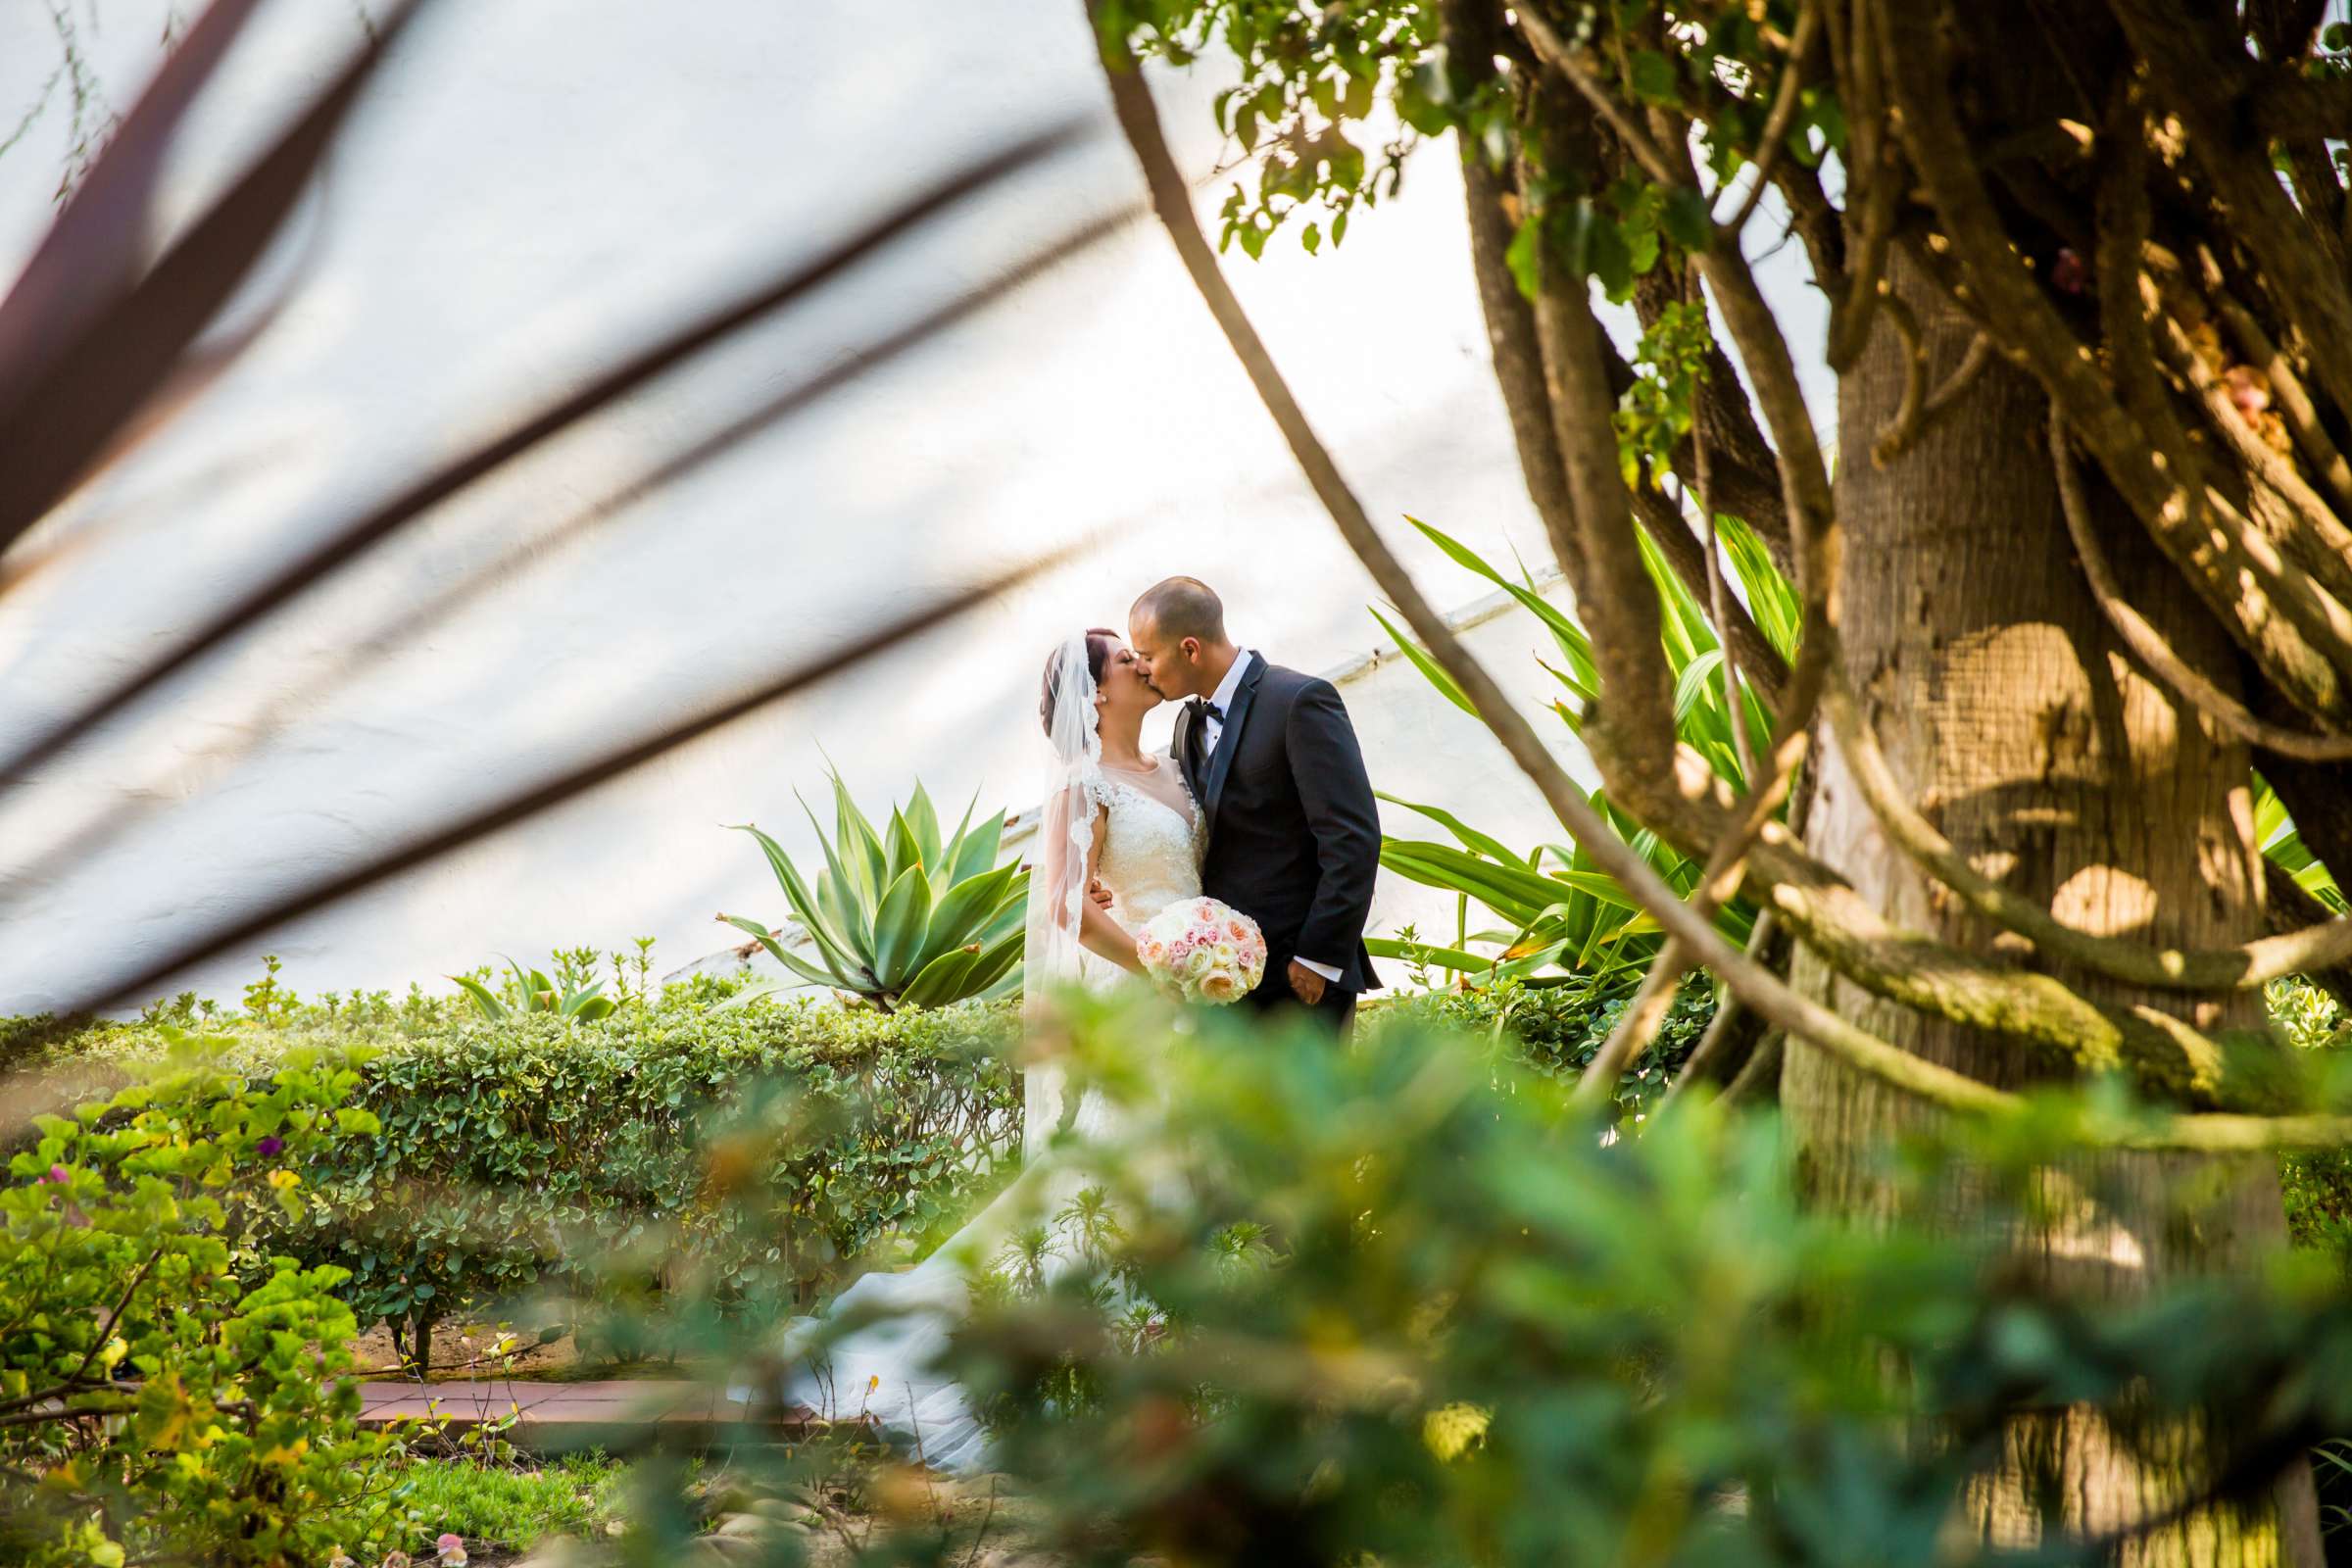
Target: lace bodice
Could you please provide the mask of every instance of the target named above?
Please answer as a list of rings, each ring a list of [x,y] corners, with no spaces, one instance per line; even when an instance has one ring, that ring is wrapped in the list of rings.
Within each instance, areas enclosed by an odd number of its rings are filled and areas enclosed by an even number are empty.
[[[1098,874],[1113,893],[1112,916],[1122,925],[1134,930],[1172,903],[1200,894],[1200,865],[1202,847],[1201,815],[1173,760],[1159,755],[1152,774],[1140,774],[1108,766],[1098,767],[1088,785],[1096,804],[1107,808],[1107,827]]]

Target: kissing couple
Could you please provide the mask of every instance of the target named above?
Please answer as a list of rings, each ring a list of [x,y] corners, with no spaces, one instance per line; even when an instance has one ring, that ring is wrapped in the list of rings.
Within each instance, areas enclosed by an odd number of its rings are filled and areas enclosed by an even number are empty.
[[[1030,882],[1024,990],[1034,1017],[1068,986],[1104,990],[1140,970],[1137,930],[1168,906],[1206,895],[1255,920],[1267,944],[1264,977],[1246,1001],[1262,1009],[1301,1008],[1339,1035],[1349,1027],[1360,992],[1379,986],[1364,945],[1381,839],[1374,797],[1346,709],[1331,683],[1274,664],[1229,636],[1219,596],[1194,577],[1173,577],[1148,590],[1130,610],[1128,638],[1098,628],[1067,637],[1046,661],[1039,712],[1050,746],[1048,778]],[[787,1398],[828,1419],[862,1419],[898,1437],[922,1463],[953,1472],[986,1468],[987,1439],[963,1392],[937,1364],[969,1310],[971,1269],[988,1266],[1015,1230],[1041,1214],[1050,1222],[1049,1280],[1082,1265],[1086,1246],[1064,1209],[1094,1180],[1082,1166],[1049,1156],[1052,1144],[1066,1132],[1090,1146],[1117,1141],[1127,1117],[1096,1089],[1066,1106],[1062,1069],[1035,1060],[1024,1070],[1023,1176],[924,1261],[905,1273],[868,1273],[838,1298],[827,1317],[862,1325],[826,1336],[821,1318],[796,1325],[818,1344],[787,1351],[801,1366],[786,1382]],[[1146,754],[1140,741],[1144,717],[1165,701],[1183,701],[1168,754]]]
[[[1248,1000],[1260,1008],[1301,1005],[1336,1030],[1346,1030],[1360,993],[1379,985],[1364,945],[1381,839],[1374,797],[1346,709],[1331,683],[1275,664],[1230,639],[1218,595],[1197,579],[1175,576],[1146,591],[1130,611],[1128,640],[1102,628],[1068,638],[1047,660],[1040,711],[1051,747],[1050,772],[1031,885],[1027,977],[1032,990],[1073,983],[1100,986],[1120,971],[1140,971],[1136,930],[1168,905],[1206,895],[1251,918],[1265,937],[1268,956],[1262,981]],[[1146,754],[1140,741],[1144,717],[1166,700],[1183,702],[1168,754]]]

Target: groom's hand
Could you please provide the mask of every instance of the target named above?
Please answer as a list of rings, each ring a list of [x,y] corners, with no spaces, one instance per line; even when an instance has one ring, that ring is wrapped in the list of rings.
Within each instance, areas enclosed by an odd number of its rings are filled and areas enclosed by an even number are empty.
[[[1100,878],[1090,880],[1088,891],[1089,898],[1098,907],[1107,910],[1112,905],[1113,893]]]
[[[1292,990],[1301,1003],[1309,1006],[1318,1005],[1323,999],[1327,985],[1326,978],[1294,959],[1289,962],[1287,977]]]

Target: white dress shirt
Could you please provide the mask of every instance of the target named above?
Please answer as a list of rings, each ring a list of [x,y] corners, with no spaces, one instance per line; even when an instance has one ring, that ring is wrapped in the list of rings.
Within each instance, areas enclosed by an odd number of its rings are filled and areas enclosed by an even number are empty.
[[[1206,724],[1202,757],[1212,756],[1222,736],[1225,725],[1221,715],[1231,711],[1231,705],[1251,661],[1259,657],[1254,650],[1243,649],[1237,655],[1214,693],[1208,700],[1210,710],[1204,717]]]
[[[1210,711],[1204,716],[1203,758],[1213,756],[1224,732],[1225,724],[1221,714],[1229,712],[1242,681],[1252,661],[1259,657],[1254,650],[1242,648],[1209,700]],[[1330,982],[1336,983],[1343,977],[1339,967],[1296,955],[1297,962]]]

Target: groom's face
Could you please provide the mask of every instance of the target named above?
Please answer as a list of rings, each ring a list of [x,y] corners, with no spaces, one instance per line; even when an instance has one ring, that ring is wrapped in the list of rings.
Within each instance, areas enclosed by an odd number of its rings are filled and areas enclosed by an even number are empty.
[[[1198,690],[1198,642],[1190,638],[1175,642],[1166,639],[1153,619],[1147,615],[1131,617],[1130,646],[1137,662],[1136,670],[1146,684],[1165,700],[1178,701],[1200,694]]]

